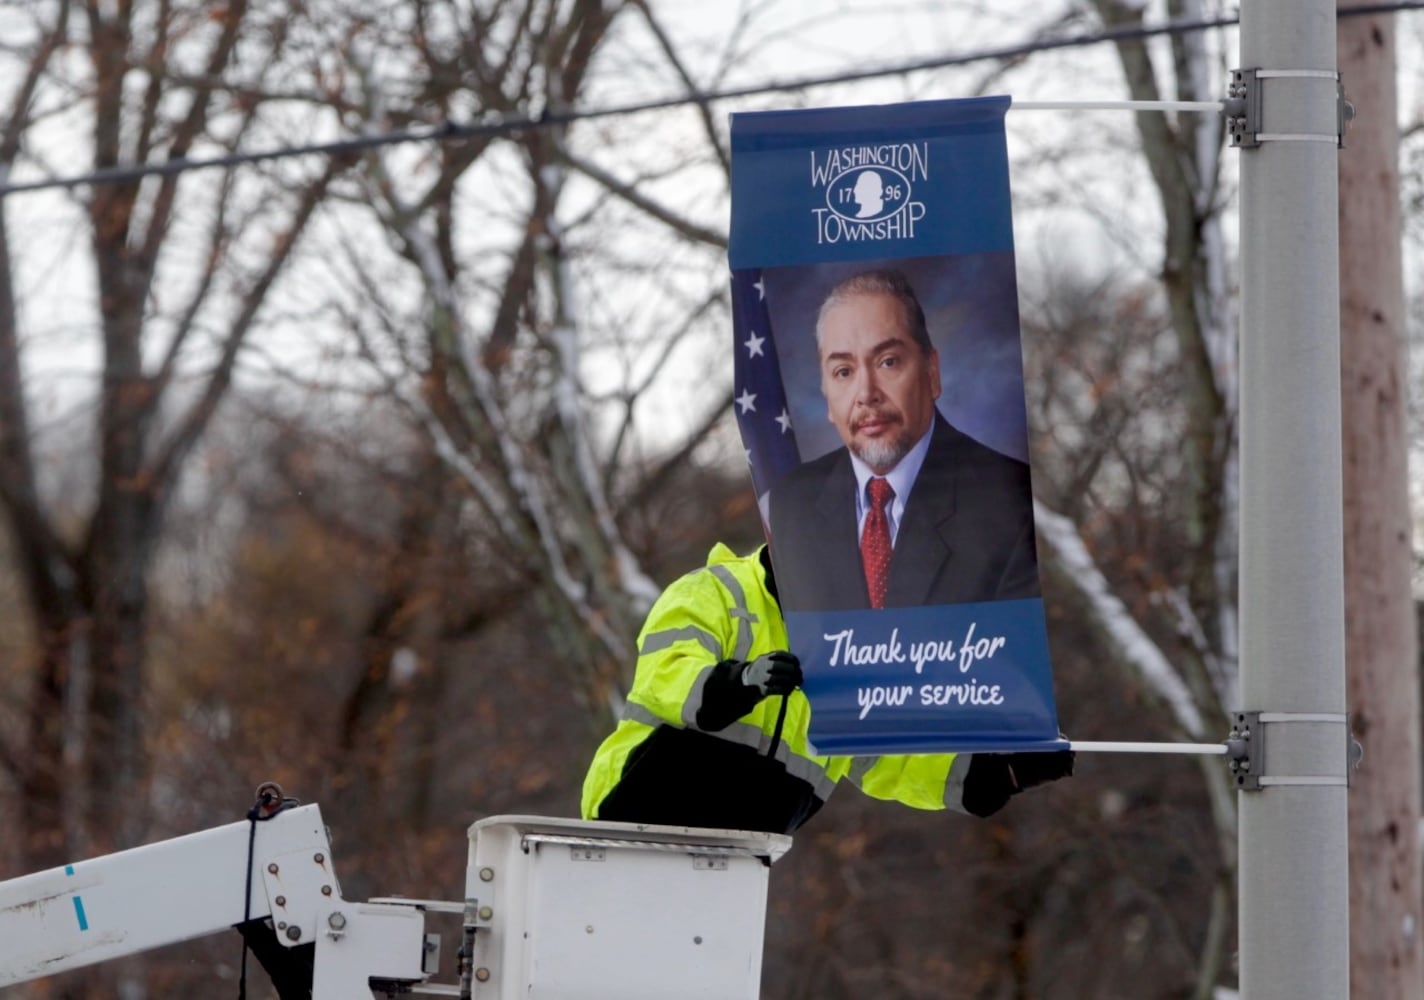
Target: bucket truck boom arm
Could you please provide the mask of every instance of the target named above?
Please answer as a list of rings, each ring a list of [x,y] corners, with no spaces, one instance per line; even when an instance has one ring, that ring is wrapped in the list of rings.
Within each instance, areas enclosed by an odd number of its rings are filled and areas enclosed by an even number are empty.
[[[307,970],[307,983],[277,984],[284,997],[298,995],[339,1000],[374,996],[370,983],[411,983],[424,980],[424,914],[415,906],[348,902],[342,898],[331,860],[330,842],[317,805],[284,807],[279,788],[265,784],[250,819],[76,863],[0,883],[0,987],[94,964],[237,927],[270,920],[276,939],[267,951],[305,949],[315,953],[284,964],[290,969]]]
[[[755,1000],[759,995],[768,868],[790,848],[790,837],[765,833],[523,816],[489,817],[470,826],[464,900],[446,901],[386,898],[354,903],[343,898],[332,866],[329,840],[317,806],[292,804],[275,785],[265,785],[248,820],[0,882],[0,988],[238,927],[272,978],[282,1000],[362,1000],[409,993],[483,1000],[658,1000],[673,995],[690,1000]],[[462,915],[458,985],[429,982],[439,963],[439,936],[425,933],[427,911]]]

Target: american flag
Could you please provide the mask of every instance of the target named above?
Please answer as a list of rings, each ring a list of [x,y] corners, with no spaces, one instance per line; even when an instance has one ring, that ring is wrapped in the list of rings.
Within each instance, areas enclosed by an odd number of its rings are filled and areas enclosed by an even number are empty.
[[[760,269],[740,269],[731,272],[734,342],[734,406],[756,493],[764,511],[766,493],[781,477],[799,464],[799,455],[787,404],[766,301],[766,285]]]

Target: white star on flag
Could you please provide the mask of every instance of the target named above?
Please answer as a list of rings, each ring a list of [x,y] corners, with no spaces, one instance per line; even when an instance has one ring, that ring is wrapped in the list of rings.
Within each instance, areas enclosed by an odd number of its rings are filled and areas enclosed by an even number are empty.
[[[770,293],[760,270],[750,269],[732,272],[731,293],[734,335],[730,342],[734,361],[733,387],[736,420],[743,444],[749,453],[752,482],[758,496],[764,495],[775,481],[799,464],[799,455],[791,425],[776,347],[776,333],[766,301]]]

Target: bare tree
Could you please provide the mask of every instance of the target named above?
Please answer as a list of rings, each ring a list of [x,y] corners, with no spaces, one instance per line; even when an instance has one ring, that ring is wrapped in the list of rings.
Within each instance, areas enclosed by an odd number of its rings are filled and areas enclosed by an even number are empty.
[[[592,666],[587,692],[590,707],[605,703],[616,688],[617,671],[631,652],[627,637],[653,594],[615,520],[584,422],[576,306],[558,207],[564,182],[557,161],[558,133],[542,132],[524,137],[521,152],[526,162],[530,199],[521,236],[488,333],[472,331],[451,292],[459,277],[446,261],[438,260],[411,207],[389,186],[380,191],[388,223],[398,233],[432,300],[431,350],[436,365],[439,411],[468,449],[462,461],[503,470],[498,486],[480,493],[487,514],[503,526],[522,563],[544,584],[556,620],[565,620],[564,642],[593,644],[570,658],[570,667]],[[550,107],[566,107],[575,100],[609,16],[597,3],[576,4],[565,22],[554,21],[550,7],[543,38],[533,56],[543,77],[542,100]],[[448,218],[449,203],[439,197],[431,207]],[[530,409],[522,418],[511,404],[521,396]],[[451,231],[436,225],[437,241],[453,239]],[[533,343],[518,344],[521,330],[533,334]],[[514,493],[496,500],[495,492],[513,487]],[[516,310],[523,315],[522,325],[512,321]]]
[[[11,199],[4,201],[7,225],[0,241],[0,406],[0,506],[18,549],[35,636],[27,732],[0,751],[23,787],[27,851],[32,864],[134,841],[144,812],[132,806],[145,780],[143,703],[150,567],[173,493],[191,453],[232,383],[238,357],[261,324],[262,310],[340,165],[334,161],[304,171],[120,180],[75,188],[74,203],[88,242],[71,267],[92,273],[95,292],[83,307],[100,355],[92,405],[91,494],[83,499],[49,493],[37,460],[32,388],[23,379],[22,353],[43,335],[41,312],[14,284],[18,260]],[[0,160],[10,181],[84,163],[98,170],[183,157],[197,150],[231,149],[281,123],[282,110],[262,95],[280,90],[290,10],[282,3],[164,4],[144,10],[95,2],[35,5],[28,46],[13,51],[22,71],[8,98]],[[53,121],[67,127],[59,147],[46,127]],[[68,145],[83,138],[81,157]]]
[[[625,530],[624,519],[645,475],[620,476],[630,414],[646,382],[664,372],[680,335],[661,330],[654,366],[631,354],[626,332],[599,318],[610,306],[584,296],[596,284],[580,278],[594,267],[617,268],[616,250],[601,248],[600,228],[612,226],[601,198],[588,205],[589,188],[570,196],[567,163],[581,161],[566,130],[543,127],[495,139],[442,144],[419,169],[409,170],[394,151],[369,156],[352,199],[365,213],[350,225],[382,233],[394,256],[347,249],[332,269],[337,298],[360,305],[339,310],[361,344],[365,358],[453,473],[461,494],[486,525],[491,549],[505,571],[544,608],[563,675],[586,708],[591,734],[603,731],[617,706],[633,659],[632,639],[656,592]],[[412,51],[404,37],[384,38],[373,24],[344,98],[352,128],[400,126],[421,113],[455,116],[470,98],[485,117],[515,116],[528,107],[565,108],[576,102],[618,8],[581,0],[484,9],[432,3],[416,7],[419,44]],[[588,387],[591,350],[600,346],[625,373],[625,389],[603,402]],[[668,469],[710,430],[723,402],[684,443],[672,442]],[[706,294],[686,304],[684,324],[705,318],[720,296]],[[392,292],[384,276],[394,270],[420,289],[418,302]],[[597,429],[610,423],[618,429],[605,440]],[[648,482],[661,478],[655,466],[644,471]],[[690,227],[673,228],[680,243]],[[588,208],[565,208],[575,198]]]
[[[1165,225],[1160,260],[1165,316],[1173,336],[1182,412],[1176,438],[1181,464],[1170,491],[1160,495],[1171,515],[1170,564],[1155,565],[1149,575],[1130,574],[1115,584],[1090,543],[1114,505],[1081,511],[1075,524],[1042,501],[1038,517],[1050,572],[1068,589],[1084,617],[1094,625],[1106,652],[1140,680],[1170,714],[1177,739],[1200,741],[1224,734],[1236,691],[1236,371],[1227,264],[1220,223],[1225,202],[1219,181],[1222,123],[1211,115],[1173,121],[1160,111],[1139,111],[1135,120]],[[1115,44],[1130,96],[1136,100],[1210,100],[1220,70],[1199,33],[1172,34],[1170,72],[1155,65],[1153,51],[1140,39],[1124,39]],[[1210,998],[1222,972],[1234,917],[1235,814],[1230,785],[1218,762],[1204,758],[1202,769],[1217,830],[1219,865],[1194,998]],[[1094,9],[1109,28],[1142,25],[1144,7],[1095,0]],[[1091,453],[1079,474],[1053,491],[1058,498],[1093,482],[1105,467]],[[1193,1],[1167,4],[1172,16],[1198,20],[1204,9]],[[1112,451],[1113,437],[1093,435],[1098,451]]]

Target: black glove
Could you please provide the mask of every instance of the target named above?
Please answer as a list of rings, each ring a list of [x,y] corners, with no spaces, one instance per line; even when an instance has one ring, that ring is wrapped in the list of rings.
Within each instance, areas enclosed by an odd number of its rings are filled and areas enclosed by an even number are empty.
[[[1007,755],[1012,775],[1020,790],[1030,788],[1073,775],[1075,756],[1073,750],[1060,750],[1058,751],[1017,753]]]
[[[744,685],[757,688],[765,695],[786,695],[802,685],[804,679],[798,657],[787,651],[774,651],[744,665],[741,674],[741,680]]]
[[[750,662],[731,660],[722,661],[713,668],[704,685],[701,705],[696,714],[696,727],[707,732],[720,731],[749,712],[768,694],[787,694],[801,685],[803,679],[799,661],[794,655],[785,651],[775,651]]]
[[[963,785],[962,803],[966,811],[976,816],[987,817],[999,811],[1011,797],[1026,789],[1072,775],[1074,763],[1074,752],[1070,750],[1000,754],[974,754]]]

